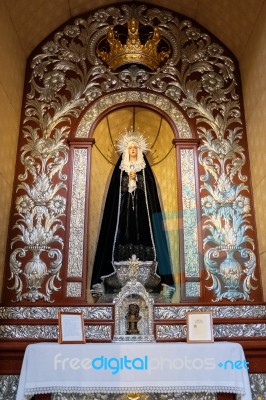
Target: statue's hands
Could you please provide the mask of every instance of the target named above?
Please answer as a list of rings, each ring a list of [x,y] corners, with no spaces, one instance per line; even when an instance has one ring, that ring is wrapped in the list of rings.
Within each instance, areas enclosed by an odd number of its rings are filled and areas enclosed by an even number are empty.
[[[132,180],[136,180],[136,172],[134,171],[130,171],[129,174],[129,179]]]

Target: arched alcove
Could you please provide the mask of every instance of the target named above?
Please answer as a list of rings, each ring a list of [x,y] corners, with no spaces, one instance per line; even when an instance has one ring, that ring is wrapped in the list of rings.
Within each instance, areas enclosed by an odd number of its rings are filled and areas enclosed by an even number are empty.
[[[139,105],[120,108],[109,113],[102,119],[94,129],[93,136],[95,143],[93,146],[91,154],[91,175],[89,193],[89,226],[90,234],[88,238],[89,242],[88,249],[89,258],[88,262],[89,268],[89,283],[93,264],[98,237],[101,225],[103,209],[111,175],[115,165],[119,157],[117,146],[117,142],[126,131],[132,129],[142,133],[147,140],[149,150],[146,155],[151,166],[156,180],[158,192],[164,217],[165,224],[171,257],[173,273],[178,279],[180,275],[179,260],[178,218],[177,219],[178,201],[177,164],[175,148],[173,141],[175,135],[171,127],[165,118],[160,114],[151,109]],[[177,295],[178,300],[180,296]]]

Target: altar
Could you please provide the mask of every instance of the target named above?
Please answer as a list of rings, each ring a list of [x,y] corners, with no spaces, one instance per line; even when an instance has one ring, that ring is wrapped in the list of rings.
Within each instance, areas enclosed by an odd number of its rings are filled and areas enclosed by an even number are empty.
[[[77,393],[81,394],[94,393],[180,393],[184,392],[197,393],[201,392],[238,394],[241,400],[252,400],[248,372],[248,367],[241,344],[231,342],[197,343],[190,344],[183,343],[106,343],[68,344],[46,343],[30,344],[27,348],[25,353],[20,377],[16,400],[26,400],[37,394],[50,393]]]

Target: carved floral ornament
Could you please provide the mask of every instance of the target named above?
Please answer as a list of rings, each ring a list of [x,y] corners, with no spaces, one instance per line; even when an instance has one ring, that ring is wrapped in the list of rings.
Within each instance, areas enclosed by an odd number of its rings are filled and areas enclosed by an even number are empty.
[[[102,96],[109,95],[110,106],[129,90],[142,94],[142,98],[149,95],[156,99],[164,98],[165,102],[180,108],[187,117],[196,127],[201,143],[199,150],[199,166],[204,173],[200,176],[203,225],[204,261],[208,276],[208,288],[213,294],[213,300],[251,300],[256,263],[252,233],[249,187],[243,168],[246,163],[245,150],[242,143],[243,136],[242,119],[239,97],[236,91],[237,82],[234,61],[225,54],[225,49],[190,21],[178,17],[171,12],[142,5],[124,5],[99,10],[84,18],[78,18],[58,32],[43,45],[39,53],[32,58],[30,66],[30,80],[27,88],[22,131],[24,142],[20,150],[20,161],[23,172],[18,175],[15,200],[16,216],[11,241],[9,288],[15,301],[53,301],[53,294],[61,289],[63,250],[66,239],[65,228],[67,181],[64,167],[68,164],[69,147],[67,143],[72,124],[80,121],[81,114],[85,109],[87,116],[93,123],[101,112],[93,106]],[[124,68],[112,72],[97,55],[97,46],[106,35],[110,25],[124,25],[133,17],[143,25],[155,25],[170,46],[172,54],[153,72],[142,67],[128,65]],[[241,262],[235,259],[236,254],[240,257]]]

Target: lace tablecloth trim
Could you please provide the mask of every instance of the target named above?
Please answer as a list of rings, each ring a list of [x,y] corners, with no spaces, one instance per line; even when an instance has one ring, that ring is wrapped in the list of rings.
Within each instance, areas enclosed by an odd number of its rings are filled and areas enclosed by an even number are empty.
[[[62,393],[77,393],[81,394],[96,393],[110,393],[114,394],[135,393],[182,393],[186,392],[195,393],[203,392],[216,393],[224,393],[245,394],[244,388],[240,388],[227,386],[220,387],[222,386],[180,386],[176,387],[172,386],[162,388],[158,387],[142,387],[144,388],[128,387],[119,388],[109,387],[102,388],[96,387],[87,388],[77,387],[62,387],[58,386],[56,387],[34,388],[24,390],[26,395],[31,395],[53,393],[61,392]]]

